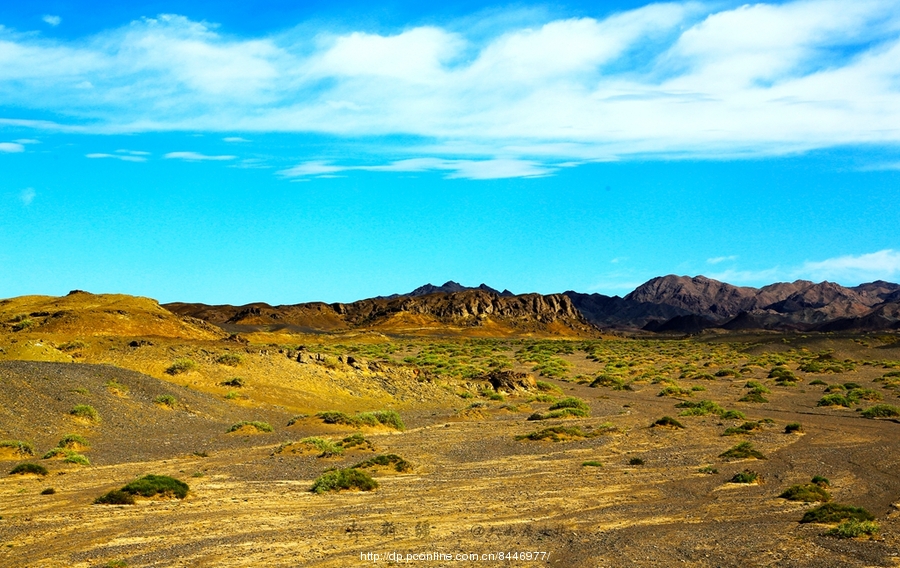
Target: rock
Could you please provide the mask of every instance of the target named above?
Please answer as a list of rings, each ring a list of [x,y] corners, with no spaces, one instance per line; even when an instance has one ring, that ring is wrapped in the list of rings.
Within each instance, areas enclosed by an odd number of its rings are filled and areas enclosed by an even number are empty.
[[[495,391],[504,390],[508,392],[519,390],[524,391],[529,391],[535,389],[537,385],[535,379],[529,374],[511,371],[494,371],[480,378],[486,380],[491,384]]]

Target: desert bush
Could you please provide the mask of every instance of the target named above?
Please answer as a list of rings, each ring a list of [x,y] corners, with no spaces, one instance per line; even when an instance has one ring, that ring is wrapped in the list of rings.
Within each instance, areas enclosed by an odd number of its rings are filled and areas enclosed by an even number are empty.
[[[353,435],[348,436],[341,440],[340,444],[344,449],[360,446],[372,447],[371,442],[365,438],[362,434],[358,433],[351,434]]]
[[[747,459],[751,458],[756,459],[767,459],[763,454],[754,448],[752,442],[742,442],[719,455],[719,457],[728,460],[732,460]]]
[[[726,368],[725,369],[721,369],[715,373],[715,377],[723,377],[730,376],[739,377],[740,373],[734,369]]]
[[[867,536],[872,537],[878,534],[880,527],[875,521],[869,521],[853,519],[849,519],[842,522],[836,527],[826,532],[826,536],[833,536],[839,538],[857,538],[863,536]]]
[[[298,421],[309,417],[309,415],[307,414],[300,414],[293,416],[288,422],[286,426],[291,426],[298,422]]]
[[[577,409],[589,412],[591,407],[583,400],[576,397],[567,397],[558,401],[547,409],[549,410],[568,409]]]
[[[341,424],[355,427],[383,425],[400,431],[405,430],[405,425],[397,412],[392,410],[378,410],[380,411],[364,412],[351,416],[339,411],[328,411],[317,413],[316,416],[326,423],[331,424]]]
[[[496,401],[504,401],[505,397],[501,393],[488,389],[482,389],[479,394],[484,397]]]
[[[76,434],[68,434],[61,439],[56,447],[61,448],[74,449],[78,447],[89,447],[90,445],[88,441],[83,436]]]
[[[678,408],[685,408],[679,415],[686,416],[704,416],[710,414],[722,415],[726,410],[713,401],[707,400],[702,400],[697,402],[684,401],[675,406]]]
[[[375,490],[378,486],[377,482],[373,479],[365,472],[359,469],[353,468],[347,468],[345,469],[333,470],[324,473],[314,481],[311,491],[319,494],[331,491],[351,490],[368,491]]]
[[[171,408],[175,407],[177,405],[177,401],[176,397],[170,394],[164,394],[158,396],[154,399],[154,403],[161,406],[165,406]]]
[[[824,396],[818,401],[817,406],[833,406],[852,407],[852,402],[848,398],[840,394],[829,394]]]
[[[828,384],[824,381],[820,379],[815,379],[809,383],[810,386],[819,385],[826,385]]]
[[[562,440],[561,436],[577,438],[582,438],[590,436],[577,426],[575,427],[553,426],[554,427],[545,428],[539,431],[532,432],[524,435],[516,435],[515,440],[528,440],[537,441],[547,439],[557,442]]]
[[[412,464],[395,454],[387,454],[385,455],[379,455],[363,461],[352,466],[352,468],[359,469],[366,469],[378,466],[385,467],[392,467],[398,472],[407,472],[413,469]]]
[[[600,374],[588,385],[591,387],[605,387],[610,388],[613,390],[632,390],[630,386],[626,384],[624,379],[612,375],[604,374]]]
[[[799,423],[790,423],[785,426],[784,433],[798,433],[802,432],[802,425]]]
[[[811,483],[818,485],[821,487],[826,487],[830,486],[830,480],[823,476],[816,475],[811,479]]]
[[[843,393],[847,391],[846,387],[842,384],[833,384],[826,387],[824,391],[826,393]]]
[[[598,461],[594,460],[590,460],[583,462],[581,465],[584,467],[602,467],[602,463]]]
[[[66,463],[70,463],[80,465],[90,465],[90,461],[87,457],[83,455],[73,451],[68,451],[63,461]]]
[[[228,366],[235,367],[239,366],[243,362],[243,358],[241,355],[234,353],[226,353],[221,355],[216,359],[216,363]]]
[[[246,387],[246,382],[244,378],[238,377],[233,377],[219,384],[223,386],[238,388]]]
[[[48,474],[48,470],[42,465],[28,462],[16,465],[9,473],[11,475],[16,475],[33,474],[45,476]]]
[[[556,392],[561,394],[562,390],[557,386],[551,383],[546,382],[538,380],[536,384],[537,389],[543,392]]]
[[[870,521],[874,520],[874,516],[863,508],[861,508],[829,502],[819,506],[806,512],[799,523],[837,523],[848,519],[852,519],[860,521]]]
[[[70,412],[71,415],[91,422],[97,423],[101,421],[99,414],[96,409],[89,405],[76,405]]]
[[[726,436],[748,434],[753,432],[753,431],[761,429],[762,425],[760,422],[745,422],[739,426],[727,428],[722,435]]]
[[[786,381],[793,382],[797,381],[797,377],[795,375],[791,370],[786,367],[782,366],[777,366],[770,370],[768,378],[776,379],[776,381]]]
[[[196,369],[197,365],[193,360],[186,358],[179,358],[174,361],[170,367],[165,370],[166,374],[175,375],[192,371]]]
[[[467,391],[461,391],[456,394],[461,398],[466,399],[470,399],[474,397],[474,396],[471,392]]]
[[[125,395],[129,393],[130,389],[128,386],[120,383],[115,379],[111,379],[104,384],[105,388],[114,394],[118,394]]]
[[[586,417],[590,414],[581,408],[574,408],[568,407],[554,410],[542,414],[540,413],[534,413],[529,416],[527,420],[531,421],[536,420],[542,420],[563,418],[572,417]]]
[[[831,496],[825,488],[815,483],[809,483],[807,484],[793,485],[784,491],[779,497],[790,501],[817,502],[827,502],[831,500]]]
[[[706,466],[699,469],[698,472],[701,473],[710,475],[714,474],[718,474],[718,469],[712,466]]]
[[[232,425],[227,431],[227,433],[234,432],[246,426],[252,427],[261,432],[265,432],[269,433],[274,431],[273,427],[269,424],[265,422],[257,421],[242,421]]]
[[[747,469],[735,474],[729,481],[731,483],[735,483],[746,484],[755,483],[760,481],[760,477],[758,473],[751,470]]]
[[[11,450],[15,453],[22,455],[34,455],[35,453],[33,445],[31,443],[18,440],[0,440],[0,449],[6,448]]]
[[[22,319],[13,324],[12,329],[15,332],[26,330],[31,328],[35,325],[34,321],[26,317],[25,319]]]
[[[341,444],[336,444],[326,439],[318,437],[309,437],[301,440],[299,443],[312,447],[321,452],[319,456],[320,458],[331,457],[342,454],[344,450]]]
[[[56,493],[55,489],[51,487],[43,489],[40,494],[43,495],[52,495]]]
[[[900,407],[884,404],[879,404],[866,409],[862,411],[862,416],[866,418],[875,418],[896,417],[900,416]]]
[[[632,466],[638,466],[645,465],[645,461],[641,458],[637,457],[633,457],[629,459],[628,464]]]
[[[670,427],[675,428],[684,429],[684,425],[675,419],[669,416],[665,416],[655,421],[650,427]]]
[[[680,396],[691,396],[692,392],[690,390],[682,388],[676,385],[668,385],[661,390],[657,395],[658,397],[667,396],[677,397]]]
[[[121,490],[112,490],[94,500],[94,504],[123,505],[134,505],[135,501],[132,494]]]
[[[168,476],[151,474],[136,480],[124,486],[121,491],[134,495],[139,495],[145,497],[152,497],[158,495],[169,496],[173,496],[179,499],[185,499],[189,490],[189,486],[185,483],[177,479]]]
[[[230,391],[223,397],[227,400],[233,400],[243,398],[246,396],[239,392],[235,391]]]
[[[739,399],[738,400],[739,402],[760,403],[765,403],[770,402],[762,394],[759,390],[754,389],[749,392]]]

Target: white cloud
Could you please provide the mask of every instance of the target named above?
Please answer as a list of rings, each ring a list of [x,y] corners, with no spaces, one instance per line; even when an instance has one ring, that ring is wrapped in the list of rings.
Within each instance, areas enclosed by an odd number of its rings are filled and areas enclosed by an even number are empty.
[[[479,180],[524,177],[539,177],[551,174],[556,169],[532,161],[513,159],[459,160],[451,160],[435,158],[416,158],[396,161],[385,165],[367,165],[363,166],[345,165],[337,165],[320,161],[307,162],[278,172],[283,177],[292,178],[308,176],[324,177],[329,174],[352,170],[388,172],[446,172],[446,178],[479,179]]]
[[[162,15],[79,40],[51,39],[0,30],[0,109],[27,109],[0,121],[34,128],[96,132],[190,131],[232,133],[299,132],[358,137],[396,135],[406,140],[387,157],[376,147],[367,160],[402,168],[400,157],[434,156],[425,169],[475,179],[547,174],[575,163],[633,157],[745,157],[777,155],[844,144],[900,144],[900,5],[894,0],[797,0],[731,7],[685,1],[651,5],[601,18],[548,19],[527,25],[512,17],[504,27],[471,29],[454,23],[414,27],[390,34],[359,30],[309,33],[309,25],[276,35],[239,37],[178,15]],[[72,116],[68,125],[29,120],[30,115]],[[238,135],[222,140],[243,141]]]
[[[724,256],[709,258],[706,262],[710,264],[718,264],[722,262],[729,261],[733,261],[739,258],[735,255],[731,255],[729,256]]]
[[[878,252],[863,254],[857,256],[849,255],[831,258],[821,261],[807,261],[797,272],[817,280],[834,280],[844,282],[860,282],[872,280],[893,278],[900,274],[900,252],[892,249],[885,249]]]
[[[116,153],[126,154],[134,156],[149,156],[151,152],[141,151],[136,151],[124,149],[117,149]]]
[[[17,153],[24,152],[24,148],[23,144],[19,143],[9,142],[0,142],[0,153]]]
[[[90,159],[102,159],[106,158],[117,159],[122,161],[133,162],[145,162],[148,160],[144,157],[140,156],[116,154],[100,153],[89,153],[84,156]]]
[[[62,21],[61,17],[54,15],[44,15],[42,19],[43,21],[51,26],[55,27],[59,25]]]
[[[187,161],[228,161],[236,159],[236,156],[230,155],[206,155],[190,151],[186,152],[171,152],[164,155],[164,158],[169,159],[179,159]]]
[[[41,142],[38,140],[25,138],[27,139],[18,139],[14,141],[15,143],[24,145],[31,144],[38,144]]]
[[[28,206],[31,204],[36,196],[36,191],[32,188],[27,188],[20,193],[19,197],[23,205]]]
[[[241,137],[226,137],[222,139],[224,140],[223,141],[231,143],[248,142],[250,141],[246,139]]]

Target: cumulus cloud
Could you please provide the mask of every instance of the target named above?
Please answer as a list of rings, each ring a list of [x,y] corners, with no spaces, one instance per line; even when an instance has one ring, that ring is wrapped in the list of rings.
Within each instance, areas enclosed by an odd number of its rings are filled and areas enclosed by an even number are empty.
[[[187,151],[185,152],[171,152],[164,155],[164,158],[169,159],[178,159],[188,161],[228,161],[236,159],[236,156],[232,155],[208,155]]]
[[[437,170],[452,176],[479,178],[543,175],[562,165],[634,157],[721,157],[768,156],[850,144],[898,144],[900,136],[900,54],[900,4],[891,0],[797,0],[730,7],[686,1],[654,4],[601,18],[581,17],[522,24],[516,19],[487,33],[449,22],[382,33],[360,30],[332,32],[321,28],[313,37],[305,26],[275,35],[237,38],[212,25],[175,15],[160,15],[80,40],[48,39],[0,30],[0,108],[19,108],[19,115],[0,118],[36,128],[104,132],[187,131],[200,132],[298,132],[360,137],[397,135],[407,141],[389,157],[378,155],[371,160],[396,169],[398,156],[437,161],[414,171]],[[65,125],[31,120],[46,113],[72,117]]]
[[[62,20],[60,16],[54,15],[44,15],[42,19],[43,21],[51,26],[55,27],[59,25]]]
[[[17,153],[24,152],[24,145],[20,143],[14,142],[0,142],[0,153]]]

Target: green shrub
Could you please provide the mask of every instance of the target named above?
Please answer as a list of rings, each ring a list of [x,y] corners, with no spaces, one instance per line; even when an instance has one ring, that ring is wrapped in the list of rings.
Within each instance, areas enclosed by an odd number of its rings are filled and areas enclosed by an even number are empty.
[[[216,363],[232,367],[236,367],[242,363],[243,359],[241,355],[233,353],[224,353],[216,359]]]
[[[825,385],[828,384],[824,381],[820,379],[816,379],[809,383],[811,386],[816,385]]]
[[[852,402],[847,398],[843,395],[839,394],[829,394],[824,396],[818,401],[817,406],[837,406],[848,407],[852,406]]]
[[[684,401],[676,405],[676,408],[685,408],[680,414],[682,416],[704,416],[709,414],[722,415],[726,410],[716,403],[710,400],[702,400],[697,402]]]
[[[301,440],[299,443],[313,447],[322,453],[317,457],[324,458],[342,454],[344,450],[341,444],[336,444],[328,440],[318,437],[309,437]]]
[[[802,425],[799,423],[790,423],[785,426],[784,432],[789,434],[790,433],[798,433],[802,432]]]
[[[824,391],[826,393],[843,393],[847,391],[846,387],[842,384],[833,384],[826,387]]]
[[[112,490],[94,500],[94,504],[123,505],[134,505],[135,501],[132,494],[121,490]]]
[[[721,418],[726,419],[734,419],[732,420],[741,419],[745,419],[746,417],[742,412],[734,410],[728,410],[721,414]]]
[[[77,434],[68,434],[60,440],[57,447],[60,448],[75,449],[79,447],[90,447],[89,442],[84,437]]]
[[[480,391],[480,395],[491,400],[498,401],[504,401],[505,397],[501,394],[492,390],[487,389],[483,389]]]
[[[158,495],[169,496],[173,496],[179,499],[185,499],[189,490],[189,486],[185,483],[172,477],[160,475],[152,475],[147,475],[124,486],[121,490],[126,493],[148,497],[152,497]]]
[[[57,447],[51,449],[43,455],[41,459],[51,459],[60,455],[64,456],[68,455],[68,453],[72,451],[65,448]]]
[[[674,385],[670,385],[663,388],[657,395],[658,397],[667,396],[677,397],[680,396],[691,396],[692,392],[690,390],[681,388],[681,387]]]
[[[259,421],[242,421],[232,425],[227,431],[227,433],[234,432],[244,427],[251,427],[257,430],[257,431],[269,433],[274,431],[273,427],[268,423]]]
[[[180,358],[175,360],[171,366],[166,369],[166,374],[175,375],[192,371],[196,369],[197,365],[193,360],[186,358]]]
[[[739,399],[737,400],[740,402],[761,403],[765,403],[769,402],[760,392],[756,390],[752,390]]]
[[[246,386],[246,380],[240,377],[234,377],[220,383],[223,386],[233,387],[237,388],[241,388]]]
[[[177,401],[176,397],[170,394],[164,394],[158,396],[154,399],[154,403],[161,406],[165,406],[171,408],[175,407],[177,405]]]
[[[590,460],[583,462],[581,465],[584,467],[602,467],[602,463],[598,461],[594,460]]]
[[[114,394],[120,394],[124,395],[129,393],[130,388],[126,385],[119,383],[116,379],[112,379],[107,381],[104,386],[111,392]]]
[[[412,464],[395,454],[388,454],[375,456],[369,459],[356,464],[351,468],[362,469],[366,469],[378,466],[385,467],[392,467],[398,472],[407,472],[413,469]]]
[[[309,417],[309,415],[307,414],[300,414],[293,416],[288,422],[286,426],[291,426],[298,422],[298,421]]]
[[[606,387],[615,390],[631,390],[631,387],[627,386],[625,381],[621,378],[612,375],[602,374],[596,377],[589,385],[591,387]]]
[[[718,469],[712,466],[706,466],[699,469],[698,472],[701,473],[710,475],[714,474],[718,474]]]
[[[230,391],[223,397],[227,400],[233,400],[241,398],[245,397],[244,396],[243,394],[236,391]]]
[[[7,448],[20,455],[34,455],[35,451],[33,445],[30,443],[18,440],[0,440],[0,449]]]
[[[551,383],[546,382],[538,380],[536,384],[537,389],[544,392],[553,392],[562,393],[562,390],[557,386]]]
[[[863,536],[867,536],[872,537],[878,534],[880,527],[875,521],[869,521],[853,519],[849,519],[842,522],[836,527],[824,533],[829,536],[833,536],[839,538],[857,538]]]
[[[790,501],[817,502],[827,502],[831,500],[830,494],[821,486],[815,483],[807,483],[809,484],[794,485],[785,490],[779,497]]]
[[[535,413],[529,416],[527,420],[531,421],[536,420],[542,420],[562,418],[573,417],[585,417],[590,416],[588,412],[580,408],[565,407],[567,408],[564,408],[553,410],[543,414]]]
[[[821,487],[826,487],[830,486],[830,482],[828,478],[822,476],[816,475],[811,479],[811,483],[815,484]]]
[[[760,422],[745,422],[739,426],[727,428],[724,432],[722,436],[740,435],[744,434],[748,434],[756,430],[760,430],[762,426]]]
[[[861,521],[870,521],[874,520],[874,516],[864,509],[856,507],[829,502],[819,506],[806,512],[799,523],[837,523],[849,519],[853,519]]]
[[[545,428],[539,431],[532,432],[524,435],[516,435],[515,440],[528,440],[537,441],[547,439],[557,442],[561,441],[563,436],[567,437],[582,438],[590,436],[577,427],[552,426],[554,427]]]
[[[862,412],[862,416],[866,418],[900,417],[900,407],[898,407],[886,404],[879,404],[866,409]]]
[[[39,464],[25,462],[17,465],[8,473],[11,475],[16,475],[33,474],[45,476],[48,474],[48,470],[43,466]]]
[[[767,459],[764,455],[754,448],[752,442],[742,442],[719,455],[719,457],[728,460],[750,459],[749,458],[764,460]]]
[[[733,483],[747,484],[759,482],[760,478],[758,473],[748,469],[741,472],[735,474],[728,482]]]
[[[684,429],[684,425],[675,419],[669,416],[665,416],[655,421],[650,427],[669,427],[681,429]]]
[[[706,387],[699,385],[694,385],[689,389],[693,392],[698,392],[707,391]]]
[[[80,465],[90,465],[89,459],[85,456],[76,452],[72,451],[68,451],[63,461],[66,463],[70,463]]]
[[[739,372],[733,369],[727,368],[719,370],[715,373],[715,377],[721,377],[732,376],[736,377],[741,376]]]
[[[354,427],[383,425],[400,431],[405,430],[405,425],[397,412],[392,410],[380,410],[376,411],[359,413],[353,416],[349,416],[343,412],[335,411],[327,411],[318,413],[315,415],[327,424],[340,424]]]
[[[35,325],[35,322],[32,320],[27,318],[21,320],[17,322],[12,326],[12,330],[16,332],[29,329]]]
[[[796,382],[798,379],[792,371],[786,367],[782,366],[777,366],[770,370],[767,378],[772,378],[782,382]]]
[[[351,490],[368,491],[375,490],[378,486],[377,482],[373,479],[365,472],[359,469],[353,468],[347,468],[345,469],[333,470],[324,473],[314,481],[311,491],[319,494],[331,491]]]
[[[641,458],[637,457],[633,457],[629,459],[628,464],[632,466],[638,466],[645,465],[645,461]]]
[[[70,412],[71,415],[91,422],[97,423],[101,421],[99,414],[96,409],[89,405],[76,405]]]

